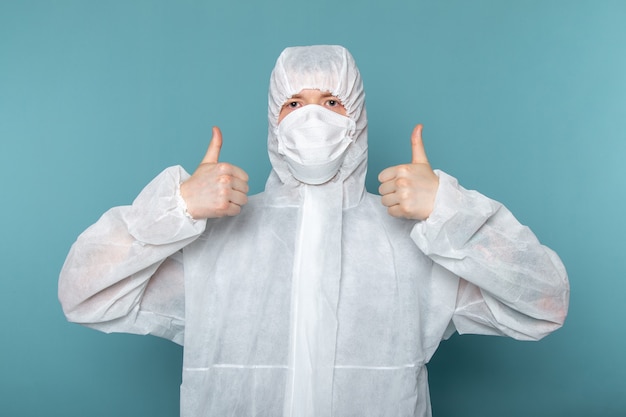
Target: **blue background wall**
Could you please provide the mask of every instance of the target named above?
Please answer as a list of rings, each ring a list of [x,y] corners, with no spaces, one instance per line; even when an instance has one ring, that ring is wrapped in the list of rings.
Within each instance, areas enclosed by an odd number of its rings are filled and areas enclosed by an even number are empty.
[[[179,163],[192,172],[206,150],[212,124],[222,127],[225,143],[221,158],[240,166],[250,173],[252,192],[260,192],[270,167],[266,155],[266,95],[269,73],[281,49],[292,44],[341,43],[352,51],[364,76],[370,120],[370,158],[369,189],[376,192],[378,171],[410,159],[409,135],[414,124],[424,122],[426,146],[432,165],[460,178],[461,183],[503,202],[548,245],[560,254],[568,269],[572,288],[570,314],[564,328],[537,344],[492,337],[456,336],[442,345],[430,366],[434,416],[626,416],[625,250],[626,174],[626,1],[405,1],[365,2],[361,0],[279,1],[31,1],[1,0],[0,5],[0,177],[2,181],[0,311],[2,322],[0,350],[0,416],[176,416],[182,348],[157,338],[103,334],[65,322],[56,296],[57,276],[69,248],[76,236],[110,206],[130,203],[142,187],[164,167]]]

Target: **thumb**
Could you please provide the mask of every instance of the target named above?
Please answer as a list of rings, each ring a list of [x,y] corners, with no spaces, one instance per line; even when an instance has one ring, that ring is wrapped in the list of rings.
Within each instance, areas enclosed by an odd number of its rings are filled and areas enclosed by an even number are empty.
[[[428,161],[423,142],[422,135],[423,125],[419,124],[415,126],[411,136],[412,155],[412,159],[411,163],[423,163],[428,164]]]
[[[221,131],[218,126],[213,126],[212,131],[212,138],[207,151],[201,163],[217,163],[219,158],[220,151],[222,146],[222,136]]]

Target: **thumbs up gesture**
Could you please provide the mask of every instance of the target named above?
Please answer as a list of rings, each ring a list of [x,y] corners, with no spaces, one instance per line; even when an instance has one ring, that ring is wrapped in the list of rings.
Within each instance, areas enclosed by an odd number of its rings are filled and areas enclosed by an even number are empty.
[[[246,172],[236,166],[218,161],[222,143],[222,135],[219,127],[213,127],[212,138],[205,156],[196,170],[190,178],[181,184],[180,191],[182,197],[185,201],[188,213],[195,219],[215,218],[226,216],[233,216],[239,214],[242,206],[247,203],[248,179]]]
[[[391,216],[419,220],[424,220],[429,217],[433,209],[439,182],[438,178],[431,168],[426,155],[422,138],[423,125],[419,124],[414,129],[411,136],[412,152],[412,160],[410,164],[399,165],[387,168],[380,173],[378,178],[381,183],[379,191],[382,197],[382,204],[388,208],[388,212]]]

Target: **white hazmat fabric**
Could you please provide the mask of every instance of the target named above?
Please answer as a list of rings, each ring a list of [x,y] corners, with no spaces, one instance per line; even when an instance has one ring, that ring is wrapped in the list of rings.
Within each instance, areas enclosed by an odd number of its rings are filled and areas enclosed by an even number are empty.
[[[440,183],[433,212],[425,222],[390,217],[378,196],[365,192],[367,157],[367,121],[363,84],[351,54],[341,46],[288,47],[278,59],[270,80],[268,153],[273,167],[264,192],[251,197],[238,216],[196,221],[185,215],[178,186],[190,176],[180,167],[169,167],[144,188],[131,206],[112,208],[78,238],[64,264],[59,283],[59,296],[67,319],[107,332],[126,332],[157,335],[184,345],[181,416],[390,417],[431,415],[426,366],[441,341],[455,332],[510,336],[522,340],[538,340],[561,326],[567,313],[569,289],[566,272],[558,256],[546,247],[501,204],[477,192],[466,190],[447,174],[436,170]],[[354,126],[340,171],[329,181],[315,186],[295,179],[278,147],[278,115],[285,101],[303,89],[326,90],[341,100]]]

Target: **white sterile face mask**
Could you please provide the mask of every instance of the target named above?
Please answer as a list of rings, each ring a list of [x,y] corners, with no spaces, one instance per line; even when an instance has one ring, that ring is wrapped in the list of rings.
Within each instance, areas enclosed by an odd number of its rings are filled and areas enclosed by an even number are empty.
[[[294,177],[305,184],[317,185],[327,182],[337,174],[343,162],[347,148],[352,142],[356,127],[355,122],[349,118],[334,112],[319,105],[309,104],[287,115],[279,124],[277,129],[278,153],[284,156],[290,170]]]

